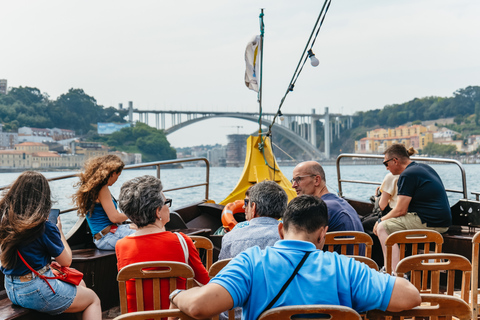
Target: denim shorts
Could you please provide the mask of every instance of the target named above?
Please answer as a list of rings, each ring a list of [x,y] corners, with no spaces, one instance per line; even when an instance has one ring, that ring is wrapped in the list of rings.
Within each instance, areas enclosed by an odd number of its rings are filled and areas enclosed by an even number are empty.
[[[60,314],[69,308],[73,302],[77,292],[77,286],[59,280],[49,279],[48,281],[54,290],[55,295],[45,281],[40,278],[35,276],[32,280],[22,283],[18,277],[5,275],[5,289],[10,300],[15,304],[25,308],[32,309],[52,315]],[[53,276],[52,270],[49,270],[43,274],[49,277]]]
[[[115,246],[117,241],[123,238],[128,235],[135,233],[137,231],[134,229],[130,229],[130,224],[123,224],[119,226],[118,227],[115,233],[110,232],[105,235],[101,239],[97,240],[94,239],[94,243],[98,249],[105,250],[115,250]]]

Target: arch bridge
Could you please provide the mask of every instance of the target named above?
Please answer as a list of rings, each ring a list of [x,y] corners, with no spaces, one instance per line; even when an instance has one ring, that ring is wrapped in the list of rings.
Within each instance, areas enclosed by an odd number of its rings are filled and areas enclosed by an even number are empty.
[[[325,114],[317,114],[313,108],[311,114],[290,113],[281,115],[280,120],[275,123],[274,127],[278,133],[300,148],[312,159],[330,158],[330,145],[332,138],[333,128],[335,128],[335,134],[340,138],[340,128],[343,122],[347,128],[351,128],[353,117],[339,114],[329,114],[329,107],[325,107]],[[157,110],[149,110],[133,109],[133,102],[129,102],[129,121],[134,122],[134,116],[141,122],[153,126],[150,122],[153,114],[156,129],[163,129],[167,135],[194,123],[208,119],[224,117],[241,119],[249,121],[258,122],[258,113],[234,112],[202,111]],[[323,120],[326,140],[324,153],[320,152],[316,147],[317,143],[316,136],[316,120]],[[269,125],[275,116],[275,113],[262,113],[262,124]]]

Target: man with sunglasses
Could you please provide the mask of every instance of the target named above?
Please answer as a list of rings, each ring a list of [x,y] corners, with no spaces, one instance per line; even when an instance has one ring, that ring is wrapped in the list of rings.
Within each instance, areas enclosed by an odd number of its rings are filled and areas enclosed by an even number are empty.
[[[292,187],[296,190],[297,196],[302,195],[313,195],[321,198],[327,206],[329,218],[328,227],[328,231],[357,231],[364,232],[363,226],[359,216],[353,207],[348,202],[334,194],[329,192],[326,183],[325,173],[322,167],[318,162],[312,161],[308,161],[298,164],[293,171]],[[353,254],[353,245],[347,246],[347,254]],[[360,246],[360,255],[364,255],[365,246]],[[334,250],[341,254],[340,246],[335,246]]]
[[[385,257],[385,243],[387,236],[395,231],[417,229],[431,229],[442,233],[447,231],[452,222],[451,211],[444,185],[435,170],[428,165],[410,160],[410,155],[414,155],[415,151],[412,146],[408,151],[403,144],[394,144],[387,149],[384,153],[386,159],[383,163],[390,172],[395,175],[400,175],[397,183],[398,189],[397,193],[398,197],[396,206],[389,213],[378,220],[374,227],[373,231],[378,237],[382,245],[382,249]],[[394,245],[392,255],[392,268],[394,271],[399,260],[399,250],[398,245]]]

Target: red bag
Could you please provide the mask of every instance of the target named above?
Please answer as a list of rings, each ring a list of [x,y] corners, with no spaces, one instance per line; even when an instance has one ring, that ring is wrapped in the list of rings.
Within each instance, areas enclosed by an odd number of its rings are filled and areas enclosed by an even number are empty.
[[[83,278],[83,273],[74,268],[66,267],[62,266],[56,262],[51,262],[50,266],[54,275],[56,279],[76,285],[79,285]]]
[[[41,275],[28,264],[18,250],[17,251],[18,255],[26,266],[35,274],[40,278],[45,281],[55,295],[55,291],[47,280],[48,279],[56,279],[76,285],[79,285],[83,277],[83,273],[73,268],[67,267],[62,266],[56,262],[52,262],[50,265],[51,270],[55,276],[53,277],[49,277]]]

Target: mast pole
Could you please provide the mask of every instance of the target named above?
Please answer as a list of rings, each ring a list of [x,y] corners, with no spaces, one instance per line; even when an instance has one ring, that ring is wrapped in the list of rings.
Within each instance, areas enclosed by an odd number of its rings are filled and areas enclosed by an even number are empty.
[[[262,134],[262,93],[263,63],[263,54],[264,32],[264,24],[263,19],[264,13],[264,9],[262,8],[259,16],[260,22],[260,67],[259,88],[258,92],[259,114],[259,136],[263,135]]]

